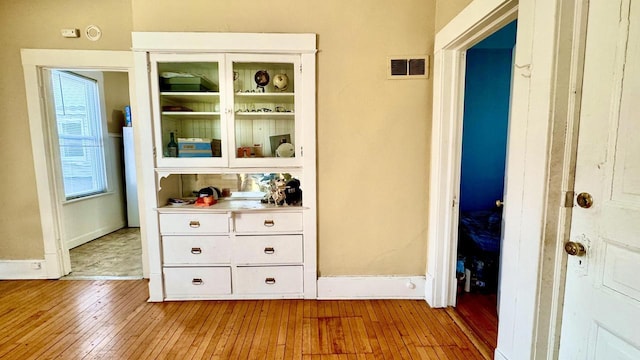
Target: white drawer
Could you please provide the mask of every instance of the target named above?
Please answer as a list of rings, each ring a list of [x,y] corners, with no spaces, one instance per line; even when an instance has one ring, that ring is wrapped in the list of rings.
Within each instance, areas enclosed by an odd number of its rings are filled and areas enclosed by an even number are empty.
[[[197,213],[167,214],[164,213],[159,215],[160,231],[162,235],[181,234],[201,234],[228,233],[229,227],[228,214]]]
[[[303,260],[303,248],[302,235],[270,235],[266,236],[236,236],[233,250],[234,262],[240,264],[290,264],[301,263]]]
[[[229,267],[193,267],[189,268],[164,268],[164,281],[167,298],[199,298],[210,296],[227,294],[231,294],[231,273]]]
[[[235,230],[239,233],[255,233],[288,232],[302,232],[302,212],[279,212],[263,211],[265,212],[247,213],[235,213]]]
[[[231,242],[228,236],[162,236],[162,242],[164,261],[165,265],[211,264],[222,263],[229,263],[231,258]]]
[[[241,294],[282,294],[303,293],[303,266],[265,266],[263,267],[237,267],[237,278],[234,284],[235,288],[234,292]]]

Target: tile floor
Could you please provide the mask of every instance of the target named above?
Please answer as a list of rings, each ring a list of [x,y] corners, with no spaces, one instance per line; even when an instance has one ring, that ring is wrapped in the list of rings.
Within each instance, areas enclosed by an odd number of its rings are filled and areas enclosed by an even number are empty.
[[[137,279],[142,278],[141,241],[139,228],[124,228],[79,246],[70,250],[71,266],[72,272],[63,279],[66,279]]]

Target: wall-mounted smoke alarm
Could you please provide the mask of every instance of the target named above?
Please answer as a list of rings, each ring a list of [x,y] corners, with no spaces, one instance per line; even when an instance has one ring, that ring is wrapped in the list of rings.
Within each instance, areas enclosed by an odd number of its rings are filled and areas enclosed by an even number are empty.
[[[92,41],[96,41],[100,39],[102,35],[101,29],[98,26],[94,25],[89,25],[85,30],[85,34],[88,39]]]
[[[387,58],[387,79],[413,79],[420,78],[427,79],[429,76],[429,56],[425,55],[417,55],[413,56],[395,56]]]

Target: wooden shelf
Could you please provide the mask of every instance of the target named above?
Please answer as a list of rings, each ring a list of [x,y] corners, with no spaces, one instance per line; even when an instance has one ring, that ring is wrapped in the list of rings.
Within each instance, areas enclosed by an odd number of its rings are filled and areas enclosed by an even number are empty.
[[[163,111],[162,114],[164,116],[176,117],[177,118],[183,117],[195,118],[193,117],[202,118],[215,117],[220,116],[220,112],[203,112],[181,111]]]
[[[294,112],[236,112],[236,117],[241,118],[251,118],[255,117],[266,118],[264,117],[274,118],[278,117],[279,118],[283,117],[285,118],[289,117],[293,118],[295,114]]]
[[[181,102],[190,101],[200,101],[214,99],[219,98],[220,92],[160,92],[160,94],[163,98],[168,100]]]
[[[241,100],[256,102],[292,102],[294,98],[294,93],[254,93],[240,92],[236,92],[235,95],[236,99]]]

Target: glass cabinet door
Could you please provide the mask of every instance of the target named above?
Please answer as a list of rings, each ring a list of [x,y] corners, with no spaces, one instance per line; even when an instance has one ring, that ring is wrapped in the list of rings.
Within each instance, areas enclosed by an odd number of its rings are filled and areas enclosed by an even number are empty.
[[[221,80],[225,61],[221,55],[201,54],[195,55],[152,54],[151,59],[151,82],[153,90],[153,104],[154,118],[157,119],[154,126],[156,149],[156,159],[158,167],[213,166],[227,166],[228,156],[227,134],[223,108],[224,104]]]
[[[300,109],[297,86],[300,62],[299,56],[253,55],[228,55],[227,67],[230,73],[227,82],[233,84],[233,96],[230,96],[231,120],[229,127],[233,134],[230,138],[230,162],[232,166],[299,166],[301,147],[295,140],[300,138],[299,114],[295,111]]]

